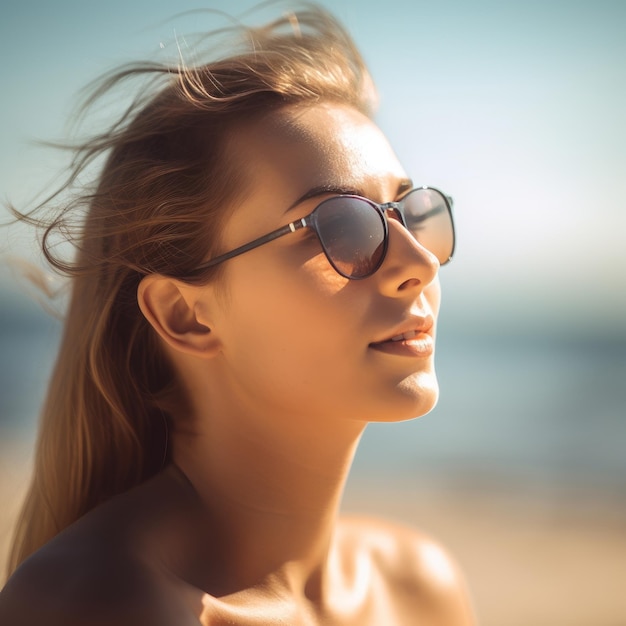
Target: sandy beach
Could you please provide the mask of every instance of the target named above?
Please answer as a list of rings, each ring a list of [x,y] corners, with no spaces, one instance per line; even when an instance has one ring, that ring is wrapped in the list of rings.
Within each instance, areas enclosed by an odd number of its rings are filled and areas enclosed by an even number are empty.
[[[606,493],[575,492],[565,493],[505,493],[502,489],[450,486],[431,487],[420,484],[388,485],[382,481],[366,481],[361,478],[349,483],[344,500],[344,511],[387,517],[417,527],[439,540],[455,558],[465,573],[481,626],[626,626],[626,507]],[[2,453],[0,464],[0,561],[4,564],[16,514],[28,480],[27,459],[16,450]]]

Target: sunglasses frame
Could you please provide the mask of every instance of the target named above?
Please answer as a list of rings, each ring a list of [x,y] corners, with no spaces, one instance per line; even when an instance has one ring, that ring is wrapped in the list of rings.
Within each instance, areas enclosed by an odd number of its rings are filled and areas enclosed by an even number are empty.
[[[372,275],[380,268],[387,254],[389,235],[387,212],[391,211],[397,220],[408,230],[403,205],[407,197],[417,191],[424,190],[434,191],[442,197],[450,220],[452,239],[452,245],[450,255],[441,265],[447,264],[454,254],[456,237],[452,212],[453,199],[434,187],[423,186],[410,189],[400,200],[380,204],[362,196],[349,194],[338,194],[324,200],[317,205],[312,212],[305,216],[288,224],[201,264],[193,270],[193,274],[200,273],[208,269],[279,238],[304,228],[309,227],[313,229],[327,259],[336,272],[347,279],[358,280],[366,278]],[[340,270],[335,264],[330,254],[327,250],[320,236],[316,220],[316,213],[321,206],[337,198],[354,198],[365,202],[377,211],[381,219],[384,231],[383,250],[379,260],[373,269],[363,276],[351,276]],[[428,217],[431,213],[425,213],[422,218]]]

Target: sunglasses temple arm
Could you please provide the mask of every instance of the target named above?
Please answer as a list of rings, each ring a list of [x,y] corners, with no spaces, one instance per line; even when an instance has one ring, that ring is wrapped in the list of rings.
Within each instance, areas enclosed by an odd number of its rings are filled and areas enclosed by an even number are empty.
[[[227,253],[218,256],[200,265],[194,269],[194,273],[203,271],[209,268],[219,264],[234,257],[249,251],[273,240],[295,231],[308,225],[301,220],[298,220],[276,230],[239,247]]]

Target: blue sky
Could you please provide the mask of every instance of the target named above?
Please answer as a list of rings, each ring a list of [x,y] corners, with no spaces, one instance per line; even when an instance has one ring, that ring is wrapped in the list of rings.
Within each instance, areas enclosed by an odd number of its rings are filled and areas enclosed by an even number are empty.
[[[420,464],[435,463],[429,477],[444,479],[457,467],[465,478],[472,467],[492,478],[525,469],[543,485],[552,483],[546,468],[554,467],[576,485],[588,474],[587,483],[623,484],[624,348],[626,321],[626,2],[584,1],[469,2],[397,0],[352,0],[335,3],[334,11],[346,23],[368,61],[382,97],[378,120],[414,181],[439,187],[454,196],[459,243],[455,260],[441,271],[444,297],[438,341],[439,376],[443,394],[435,415],[391,429],[369,428],[360,451],[360,471],[394,471],[396,477],[412,475]],[[22,0],[0,10],[0,196],[24,202],[59,174],[60,155],[29,145],[30,140],[63,138],[79,89],[102,72],[124,62],[168,53],[175,33],[183,43],[185,33],[209,30],[224,24],[216,16],[197,14],[168,21],[175,13],[202,6],[237,13],[255,4],[238,0],[200,4],[169,0],[70,0]],[[4,328],[0,350],[0,425],[33,424],[53,360],[59,325],[50,324],[51,330]],[[0,257],[0,317],[9,296],[26,308],[29,292]],[[0,254],[33,256],[33,233],[0,227]]]
[[[599,327],[626,334],[626,117],[626,1],[435,2],[353,0],[337,3],[332,10],[346,23],[367,58],[382,96],[378,119],[411,176],[419,183],[435,185],[454,196],[459,236],[458,257],[441,272],[448,310],[457,322],[473,326],[487,322],[493,326]],[[29,144],[32,139],[62,137],[79,88],[103,71],[129,60],[154,57],[176,35],[211,29],[222,24],[216,16],[197,14],[166,21],[180,11],[203,7],[237,13],[256,4],[237,0],[196,4],[158,0],[111,0],[107,2],[23,0],[0,13],[1,94],[0,105],[0,195],[24,201],[55,175],[60,157]],[[12,254],[29,255],[31,237],[21,230],[3,231],[0,242]],[[4,271],[3,284],[11,286],[13,278]]]

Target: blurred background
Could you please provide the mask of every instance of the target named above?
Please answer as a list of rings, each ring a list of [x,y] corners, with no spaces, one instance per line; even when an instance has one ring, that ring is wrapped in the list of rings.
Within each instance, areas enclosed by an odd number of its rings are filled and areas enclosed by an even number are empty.
[[[481,623],[487,626],[616,626],[626,624],[626,199],[626,3],[620,0],[493,2],[329,0],[324,3],[346,23],[368,61],[382,97],[377,120],[416,183],[436,186],[454,197],[459,243],[454,262],[441,270],[444,295],[437,354],[442,399],[431,414],[413,422],[368,428],[346,491],[345,509],[391,517],[419,527],[442,541],[464,569]],[[238,15],[256,3],[240,0],[188,4],[166,0],[110,0],[106,4],[80,0],[23,0],[0,9],[1,96],[0,101],[0,195],[22,206],[57,177],[64,158],[32,144],[32,140],[63,138],[80,88],[105,70],[126,61],[156,57],[186,45],[185,34],[222,27],[227,21],[216,14],[195,13],[171,19],[178,11],[207,7]],[[39,264],[33,234],[22,227],[0,228],[0,559],[4,559],[11,526],[28,477],[37,416],[58,343],[61,322],[44,312],[16,257]],[[257,11],[250,19],[254,23],[277,12],[276,7]]]

